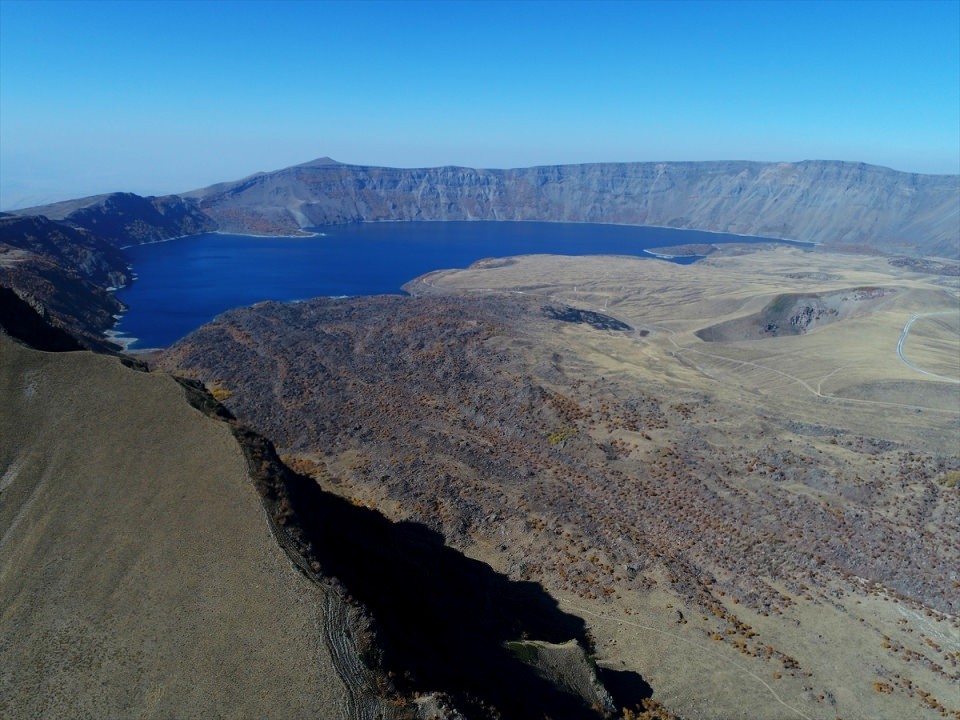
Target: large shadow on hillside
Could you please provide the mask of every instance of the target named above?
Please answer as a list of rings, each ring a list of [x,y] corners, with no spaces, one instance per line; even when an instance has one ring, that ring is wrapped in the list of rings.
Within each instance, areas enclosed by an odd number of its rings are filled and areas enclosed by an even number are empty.
[[[457,705],[471,717],[491,717],[490,708],[496,708],[503,718],[596,718],[602,715],[576,695],[554,685],[504,647],[504,642],[524,638],[560,643],[575,638],[586,647],[589,643],[584,620],[562,611],[538,583],[515,581],[445,545],[442,536],[419,523],[392,523],[378,512],[356,506],[323,490],[311,479],[282,467],[283,491],[294,514],[286,521],[295,525],[302,541],[308,542],[325,575],[337,577],[349,593],[369,608],[374,615],[385,669],[393,672],[402,691],[442,691],[454,697]],[[614,683],[617,708],[650,694],[649,687],[637,673],[618,672]]]
[[[79,342],[65,331],[50,324],[32,307],[18,296],[12,289],[0,285],[0,328],[12,337],[35,349],[50,352],[63,352],[85,349]]]

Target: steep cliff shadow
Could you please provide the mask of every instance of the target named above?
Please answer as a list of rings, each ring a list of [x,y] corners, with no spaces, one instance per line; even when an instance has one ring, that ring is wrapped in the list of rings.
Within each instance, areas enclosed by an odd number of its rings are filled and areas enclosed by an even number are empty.
[[[585,624],[580,618],[563,612],[538,583],[515,581],[445,545],[442,536],[418,523],[393,523],[377,512],[356,506],[320,489],[312,479],[286,471],[286,497],[295,515],[290,518],[300,528],[324,574],[338,577],[349,593],[366,605],[375,615],[384,668],[394,673],[398,686],[405,691],[442,691],[454,697],[458,706],[472,717],[487,717],[492,706],[505,718],[597,718],[602,714],[579,697],[554,686],[504,648],[504,642],[524,637],[558,643],[574,638],[588,646]],[[633,696],[642,678],[634,673],[619,673],[618,684]],[[618,707],[622,707],[622,699],[614,695]]]
[[[642,706],[643,701],[652,697],[653,693],[652,687],[638,674],[631,671],[617,670],[606,668],[600,668],[599,673],[601,681],[615,700],[615,704],[618,709],[625,708],[633,709]]]
[[[392,523],[377,511],[361,508],[319,488],[311,478],[294,473],[279,460],[270,441],[238,424],[231,426],[249,462],[254,482],[278,531],[278,539],[298,565],[338,579],[348,593],[373,612],[382,669],[392,674],[401,692],[442,692],[454,698],[456,706],[470,718],[573,719],[603,717],[603,710],[590,706],[578,695],[554,685],[504,646],[504,642],[523,638],[559,643],[574,639],[587,649],[590,643],[583,619],[560,611],[557,604],[538,583],[515,581],[445,545],[442,536],[419,523]],[[639,699],[650,696],[649,687],[638,674],[624,671],[610,675],[619,690],[612,695],[616,709],[634,706]],[[190,403],[209,414],[212,397],[187,382],[183,385]]]
[[[0,285],[0,330],[27,345],[41,351],[56,352],[83,350],[83,346],[67,332],[50,324],[32,307],[18,296],[12,289]]]

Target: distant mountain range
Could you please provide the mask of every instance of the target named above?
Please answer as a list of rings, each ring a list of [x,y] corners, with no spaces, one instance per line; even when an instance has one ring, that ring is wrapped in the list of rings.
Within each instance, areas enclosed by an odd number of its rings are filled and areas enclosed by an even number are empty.
[[[547,166],[521,169],[489,170],[454,167],[407,169],[347,165],[325,158],[165,198],[138,199],[133,195],[109,195],[29,209],[17,214],[41,214],[89,229],[110,229],[125,244],[215,229],[232,233],[285,234],[320,225],[378,221],[439,220],[491,220],[583,222],[665,226],[817,242],[829,246],[928,256],[960,258],[960,176],[911,174],[859,163],[828,161],[789,163],[734,162],[618,163]]]
[[[130,193],[112,193],[0,214],[0,282],[58,326],[71,329],[89,347],[103,347],[103,335],[124,307],[108,289],[125,285],[132,278],[123,247],[212,231],[273,235],[300,234],[310,227],[357,222],[476,220],[580,222],[662,226],[817,242],[827,249],[895,255],[907,263],[929,263],[928,257],[960,258],[960,177],[910,174],[858,163],[817,161],[794,163],[712,162],[594,164],[491,170],[451,167],[407,169],[345,165],[325,157],[308,163],[176,195],[146,198]]]

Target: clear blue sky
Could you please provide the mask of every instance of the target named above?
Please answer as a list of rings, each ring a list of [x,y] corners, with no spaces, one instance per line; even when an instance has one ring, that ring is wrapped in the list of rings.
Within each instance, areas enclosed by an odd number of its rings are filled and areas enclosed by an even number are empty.
[[[154,194],[178,192],[327,155],[344,162],[408,167],[446,165],[505,167],[582,162],[736,159],[783,161],[834,159],[860,161],[923,173],[960,173],[960,1],[890,3],[724,2],[527,3],[387,2],[26,2],[0,0],[0,206],[7,207],[115,190]]]

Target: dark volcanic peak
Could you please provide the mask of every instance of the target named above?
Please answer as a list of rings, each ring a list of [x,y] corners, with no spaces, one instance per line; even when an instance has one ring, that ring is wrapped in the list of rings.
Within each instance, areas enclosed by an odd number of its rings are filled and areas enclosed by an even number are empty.
[[[825,161],[766,163],[740,161],[561,165],[505,170],[486,170],[457,167],[408,169],[346,165],[324,159],[187,193],[224,231],[284,233],[312,226],[353,222],[424,220],[493,220],[587,222],[666,226],[819,242],[835,246],[866,246],[878,250],[955,257],[959,255],[960,219],[957,212],[960,177],[911,174],[860,163]]]

